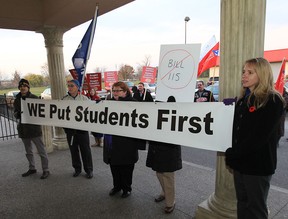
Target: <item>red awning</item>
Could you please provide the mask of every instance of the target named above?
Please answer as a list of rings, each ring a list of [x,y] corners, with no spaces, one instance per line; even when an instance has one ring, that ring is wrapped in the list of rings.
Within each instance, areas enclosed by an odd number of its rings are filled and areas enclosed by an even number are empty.
[[[283,58],[286,57],[284,58],[288,59],[288,49],[280,49],[278,50],[274,50],[264,51],[264,58],[268,60],[270,63],[277,62],[282,62]]]

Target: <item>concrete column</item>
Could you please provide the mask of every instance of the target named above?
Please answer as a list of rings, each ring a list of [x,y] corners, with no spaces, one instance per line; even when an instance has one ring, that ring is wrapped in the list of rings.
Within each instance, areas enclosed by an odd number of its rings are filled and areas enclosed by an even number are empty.
[[[45,46],[47,50],[47,56],[49,73],[51,86],[51,93],[52,99],[61,99],[66,93],[66,85],[64,65],[63,46],[63,35],[68,29],[61,28],[48,26],[49,27],[44,27],[40,30],[38,32],[43,34],[45,41]],[[62,128],[54,127],[53,144],[58,150],[68,149],[68,144],[66,140],[66,136]]]
[[[220,38],[220,95],[220,102],[223,98],[236,97],[241,89],[241,81],[242,69],[244,61],[250,58],[259,57],[263,57],[264,49],[265,18],[266,12],[266,0],[221,0],[221,15]],[[215,191],[209,198],[199,205],[196,211],[196,219],[208,219],[237,218],[236,211],[236,198],[233,177],[227,170],[225,166],[225,159],[224,154],[219,152],[217,155],[217,161],[215,187]]]
[[[50,126],[42,126],[43,140],[44,144],[46,148],[47,153],[52,153],[53,151],[52,133],[52,127]]]

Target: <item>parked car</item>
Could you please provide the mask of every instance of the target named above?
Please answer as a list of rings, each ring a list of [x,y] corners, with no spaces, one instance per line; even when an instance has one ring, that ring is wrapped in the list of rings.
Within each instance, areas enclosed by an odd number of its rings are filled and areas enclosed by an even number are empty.
[[[43,99],[49,99],[47,100],[51,99],[51,88],[47,88],[40,94],[40,98]]]
[[[130,81],[124,81],[122,82],[126,83],[130,90],[132,90],[132,88],[134,85],[134,83]]]
[[[102,89],[101,91],[97,91],[97,95],[102,99],[100,100],[105,100],[108,94],[109,94],[106,89]]]
[[[155,92],[157,84],[155,83],[143,83],[144,85],[144,87],[147,91],[148,89],[151,93]]]
[[[15,89],[14,91],[10,91],[6,93],[8,94],[5,94],[6,98],[6,102],[8,105],[8,107],[13,107],[13,104],[17,94],[19,93],[19,90],[16,91]]]
[[[216,102],[220,101],[219,100],[219,83],[217,83],[219,82],[215,83],[212,85],[206,87],[205,89],[211,91],[213,95]]]
[[[152,92],[150,93],[154,101],[155,101],[156,95],[156,93],[154,92]]]
[[[219,77],[218,76],[216,77],[210,77],[207,83],[207,86],[209,86],[215,83],[215,82],[219,82]]]
[[[288,91],[288,83],[287,81],[284,85],[284,87],[286,90],[287,93]]]

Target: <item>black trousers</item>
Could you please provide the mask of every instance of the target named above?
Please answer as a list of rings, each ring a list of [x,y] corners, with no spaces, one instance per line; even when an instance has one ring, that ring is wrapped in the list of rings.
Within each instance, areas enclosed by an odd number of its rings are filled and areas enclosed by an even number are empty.
[[[123,190],[123,192],[131,192],[132,190],[132,181],[134,168],[135,164],[121,165],[112,165],[110,164],[111,173],[112,173],[114,189],[117,190]]]
[[[69,133],[68,135],[67,133],[67,139],[69,146],[70,151],[71,153],[72,161],[72,165],[76,172],[81,172],[82,168],[81,160],[82,157],[83,166],[86,173],[94,172],[93,171],[93,166],[91,150],[90,145],[89,134],[88,132],[85,132],[81,133],[77,133],[73,135]],[[81,159],[80,157],[80,152],[81,154]]]
[[[234,183],[236,192],[237,202],[237,213],[238,219],[268,219],[267,199],[269,191],[270,185],[270,181],[273,175],[266,176],[262,176],[248,175],[242,174],[234,170]]]

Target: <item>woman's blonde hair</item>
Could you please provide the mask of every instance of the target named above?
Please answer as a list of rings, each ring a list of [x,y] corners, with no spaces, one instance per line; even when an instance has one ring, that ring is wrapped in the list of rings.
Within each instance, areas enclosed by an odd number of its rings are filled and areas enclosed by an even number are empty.
[[[244,66],[247,65],[250,67],[254,68],[255,71],[259,79],[259,82],[251,92],[251,94],[248,98],[248,104],[251,104],[258,108],[265,106],[271,94],[275,94],[279,96],[283,99],[281,95],[274,89],[273,74],[271,66],[269,62],[265,59],[260,57],[261,58],[255,58],[245,61],[243,68],[244,70]],[[247,88],[243,87],[241,93],[241,97],[245,96]],[[250,103],[252,95],[255,98],[254,103]]]

